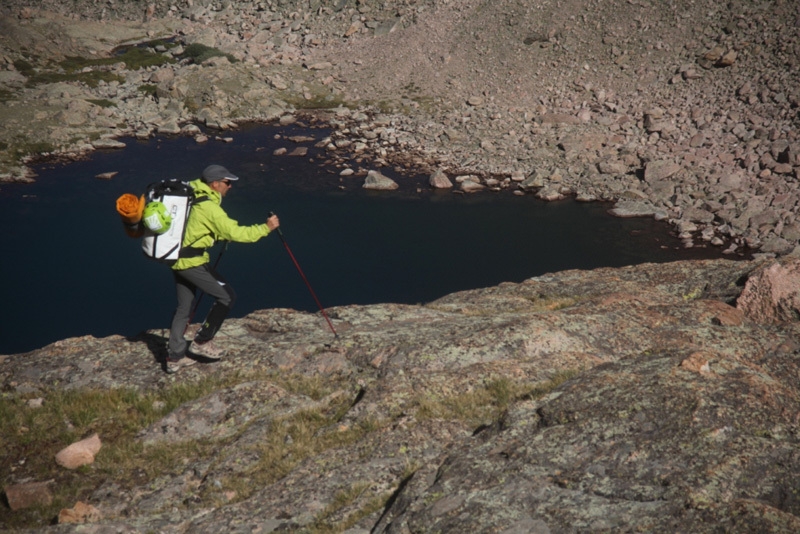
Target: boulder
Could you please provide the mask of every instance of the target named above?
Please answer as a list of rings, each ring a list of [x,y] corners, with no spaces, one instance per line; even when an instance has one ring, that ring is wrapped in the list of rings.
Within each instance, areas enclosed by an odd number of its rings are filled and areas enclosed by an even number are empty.
[[[543,173],[536,170],[532,173],[519,184],[520,189],[526,190],[537,189],[544,187],[545,183],[545,177]]]
[[[112,138],[102,138],[96,140],[92,142],[92,146],[97,149],[117,149],[126,147],[125,143]]]
[[[682,219],[692,222],[706,224],[711,223],[715,218],[714,214],[706,210],[692,207],[689,207],[684,210]]]
[[[664,214],[664,211],[658,209],[648,202],[638,201],[618,201],[615,205],[609,212],[613,216],[622,218],[639,217],[653,217],[660,214]]]
[[[549,201],[553,201],[562,200],[566,198],[559,187],[554,185],[550,185],[538,191],[535,196],[542,200]]]
[[[93,463],[95,456],[100,449],[102,444],[98,434],[95,434],[90,437],[72,444],[58,452],[56,456],[56,462],[60,465],[68,469],[75,469],[79,467]]]
[[[471,178],[461,181],[460,186],[461,191],[469,193],[481,191],[487,187],[480,183],[477,178]]]
[[[797,320],[800,310],[800,260],[792,258],[781,262],[770,263],[750,276],[741,294],[736,302],[736,307],[741,310],[748,319],[754,322],[771,324]]]
[[[452,188],[453,184],[444,172],[440,169],[438,169],[430,176],[429,181],[430,186],[436,189],[445,189]]]
[[[761,248],[761,252],[768,253],[774,253],[779,255],[791,252],[795,245],[795,243],[778,236],[772,236],[765,239]]]
[[[72,509],[63,509],[59,512],[57,520],[59,524],[72,524],[93,523],[102,519],[102,515],[98,509],[93,506],[80,501],[78,501]]]
[[[661,161],[655,161],[648,163],[645,169],[644,180],[650,183],[665,180],[669,178],[681,170],[681,166],[665,159]]]
[[[51,504],[53,499],[53,495],[49,488],[52,481],[46,482],[31,482],[9,485],[4,488],[9,507],[13,511],[20,510],[36,506],[47,506]]]
[[[396,190],[399,186],[396,182],[377,171],[371,169],[368,173],[364,183],[362,187],[365,189],[378,190]]]
[[[628,166],[623,162],[613,159],[608,160],[604,160],[598,163],[597,167],[601,174],[617,175],[622,175],[628,173]]]

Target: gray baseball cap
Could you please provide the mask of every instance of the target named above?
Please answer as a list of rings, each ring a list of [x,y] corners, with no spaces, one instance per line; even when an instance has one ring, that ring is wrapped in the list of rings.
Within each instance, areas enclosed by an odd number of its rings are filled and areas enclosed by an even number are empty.
[[[216,181],[224,180],[237,181],[239,178],[224,167],[220,165],[210,165],[204,169],[202,176],[203,182],[210,183]]]

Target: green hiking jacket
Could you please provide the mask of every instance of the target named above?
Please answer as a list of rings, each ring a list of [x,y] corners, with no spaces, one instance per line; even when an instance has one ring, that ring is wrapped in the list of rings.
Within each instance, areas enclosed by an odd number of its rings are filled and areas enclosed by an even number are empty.
[[[208,200],[195,204],[191,209],[182,245],[196,248],[207,249],[213,246],[217,240],[251,243],[255,242],[271,233],[265,223],[248,226],[240,226],[237,221],[230,218],[221,207],[222,196],[199,178],[190,182],[197,198],[208,197]],[[202,265],[211,261],[207,250],[201,255],[188,258],[181,258],[171,267],[175,270],[182,270]]]

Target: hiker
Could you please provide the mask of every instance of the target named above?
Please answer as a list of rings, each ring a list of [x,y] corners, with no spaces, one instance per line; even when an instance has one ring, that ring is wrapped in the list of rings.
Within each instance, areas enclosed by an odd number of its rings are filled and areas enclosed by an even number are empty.
[[[214,344],[213,340],[235,301],[235,292],[209,264],[210,259],[207,249],[213,246],[216,241],[255,242],[279,227],[279,218],[272,214],[265,223],[248,226],[241,226],[227,215],[220,205],[223,198],[239,178],[220,165],[210,165],[204,170],[200,179],[193,180],[190,184],[197,197],[208,197],[207,201],[197,203],[189,213],[180,258],[172,267],[177,290],[177,307],[172,321],[168,346],[167,371],[173,373],[182,367],[193,365],[197,361],[186,356],[187,351],[193,354],[218,359],[223,356],[223,351]],[[184,336],[190,317],[192,304],[199,289],[215,299],[205,320],[190,346]]]

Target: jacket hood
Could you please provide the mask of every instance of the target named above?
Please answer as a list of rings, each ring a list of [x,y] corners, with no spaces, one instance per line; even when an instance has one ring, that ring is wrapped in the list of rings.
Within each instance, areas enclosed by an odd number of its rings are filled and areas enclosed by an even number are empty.
[[[221,204],[222,197],[221,194],[213,189],[206,183],[201,179],[196,179],[189,183],[195,191],[196,196],[207,196],[209,199],[217,204]]]

